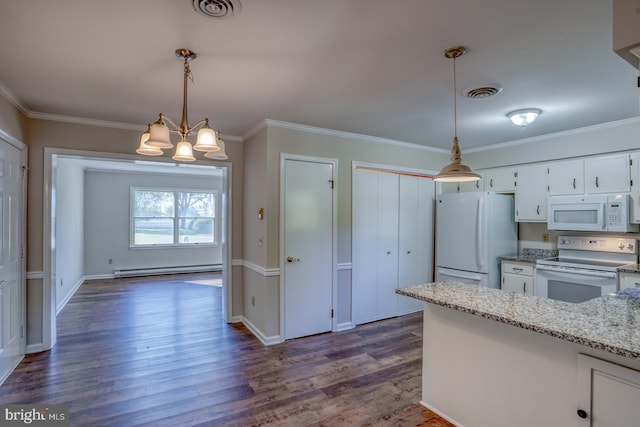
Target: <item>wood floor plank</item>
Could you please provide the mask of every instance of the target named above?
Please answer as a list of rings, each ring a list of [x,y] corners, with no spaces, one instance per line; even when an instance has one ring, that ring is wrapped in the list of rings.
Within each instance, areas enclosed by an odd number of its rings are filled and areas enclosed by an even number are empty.
[[[58,342],[51,351],[28,355],[0,388],[0,403],[47,404],[69,404],[71,426],[317,426],[452,426],[420,405],[422,338],[422,315],[415,314],[359,326],[351,330],[291,340],[281,344],[265,347],[241,324],[227,325],[221,315],[221,288],[198,283],[218,279],[220,275],[204,274],[89,281],[82,286],[58,316]]]

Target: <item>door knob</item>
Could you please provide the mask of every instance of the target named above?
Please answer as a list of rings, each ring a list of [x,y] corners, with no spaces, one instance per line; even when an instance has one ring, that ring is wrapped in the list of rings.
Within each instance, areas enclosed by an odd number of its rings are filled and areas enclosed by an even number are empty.
[[[1,280],[0,278],[0,285],[4,284],[6,281],[5,280]]]
[[[290,263],[299,262],[300,260],[299,258],[295,258],[291,256],[288,256],[286,260]]]

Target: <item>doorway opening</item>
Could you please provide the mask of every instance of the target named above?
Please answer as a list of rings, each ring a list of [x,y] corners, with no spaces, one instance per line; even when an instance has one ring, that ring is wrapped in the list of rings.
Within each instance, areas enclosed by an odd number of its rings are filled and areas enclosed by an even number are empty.
[[[45,149],[43,237],[43,350],[50,349],[56,343],[56,315],[85,280],[104,279],[132,276],[183,273],[218,270],[220,274],[222,318],[229,323],[232,315],[230,221],[231,164],[226,162],[213,162],[209,164],[176,164],[167,159],[141,161],[138,156],[56,149]],[[173,218],[163,217],[150,226],[155,221],[139,222],[135,212],[134,188],[143,188],[152,192],[159,189],[175,196],[209,194],[211,200],[206,219],[201,217],[203,208],[199,205],[183,210],[196,218],[182,218],[178,212]],[[163,236],[170,221],[175,221],[175,242],[137,244],[136,237],[143,231],[146,237],[153,232]],[[193,229],[200,230],[200,235],[189,234],[191,240],[183,239]],[[205,243],[197,241],[208,233],[211,239]],[[196,226],[187,230],[185,223]]]

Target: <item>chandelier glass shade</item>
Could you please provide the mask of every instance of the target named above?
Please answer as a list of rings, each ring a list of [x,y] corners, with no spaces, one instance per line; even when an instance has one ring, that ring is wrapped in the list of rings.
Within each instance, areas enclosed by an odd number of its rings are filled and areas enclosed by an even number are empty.
[[[176,49],[175,55],[182,60],[184,65],[183,82],[183,101],[181,123],[177,125],[167,117],[160,113],[158,119],[148,127],[141,137],[140,145],[136,151],[139,154],[151,156],[159,156],[164,154],[163,150],[174,148],[171,138],[171,133],[179,134],[180,139],[175,148],[175,152],[172,158],[173,160],[190,162],[196,160],[192,150],[204,152],[206,158],[222,160],[228,158],[225,151],[224,144],[218,132],[210,127],[208,118],[199,121],[193,126],[189,126],[187,110],[187,88],[188,80],[193,80],[189,62],[196,58],[197,54],[187,49]],[[196,143],[193,147],[187,138],[198,128]],[[215,153],[216,157],[207,156]]]
[[[453,79],[454,97],[453,101],[454,109],[454,137],[450,159],[451,163],[445,166],[433,179],[438,182],[459,182],[476,181],[482,177],[474,172],[467,166],[461,163],[462,159],[457,136],[457,128],[456,73],[455,60],[466,52],[465,47],[454,47],[445,50],[444,55],[448,58],[453,59]]]

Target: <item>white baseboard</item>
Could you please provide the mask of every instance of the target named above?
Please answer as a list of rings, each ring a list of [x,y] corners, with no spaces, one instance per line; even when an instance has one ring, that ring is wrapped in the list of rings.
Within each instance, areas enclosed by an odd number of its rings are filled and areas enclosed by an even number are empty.
[[[97,275],[89,275],[84,277],[85,281],[96,280],[110,279],[114,279],[116,277],[112,274],[99,274]]]
[[[257,338],[266,346],[278,344],[283,341],[279,335],[268,337],[263,334],[260,330],[247,319],[243,316],[242,322],[252,333]]]
[[[339,332],[351,329],[352,329],[356,326],[351,322],[343,322],[345,323],[340,323],[336,325],[336,332]]]
[[[31,344],[27,345],[26,350],[26,354],[38,353],[44,351],[44,347],[43,343],[37,343],[35,344]]]
[[[435,408],[427,403],[421,400],[420,405],[426,408],[435,413],[442,418],[453,424],[457,427],[464,427],[464,426],[453,419]]]
[[[239,315],[241,316],[232,316],[229,323],[239,323],[243,322],[243,316]]]
[[[67,303],[73,296],[84,282],[86,280],[83,276],[74,286],[72,290],[70,291],[62,302],[60,302],[56,309],[56,315],[58,315]]]

